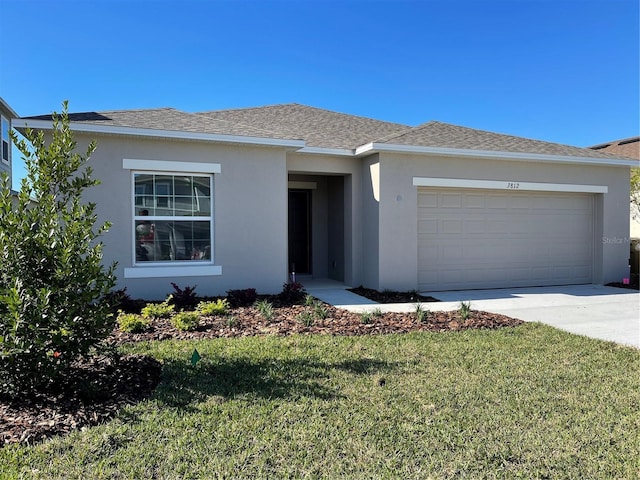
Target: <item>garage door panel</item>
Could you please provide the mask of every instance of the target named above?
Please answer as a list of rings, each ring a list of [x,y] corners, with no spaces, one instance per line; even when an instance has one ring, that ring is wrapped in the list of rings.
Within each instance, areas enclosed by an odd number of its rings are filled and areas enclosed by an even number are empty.
[[[463,195],[455,193],[455,194],[446,193],[439,196],[439,207],[444,208],[460,208],[462,203],[461,196]]]
[[[593,254],[593,196],[589,194],[577,194],[498,191],[458,190],[452,193],[446,189],[419,189],[418,202],[418,280],[420,290],[442,290],[460,288],[488,288],[537,285],[553,285],[573,283],[587,283],[591,282]]]

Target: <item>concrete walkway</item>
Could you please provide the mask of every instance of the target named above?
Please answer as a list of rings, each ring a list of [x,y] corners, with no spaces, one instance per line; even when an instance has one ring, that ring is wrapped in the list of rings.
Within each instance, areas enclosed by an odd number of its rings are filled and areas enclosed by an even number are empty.
[[[541,322],[569,332],[640,348],[640,293],[636,291],[596,285],[573,285],[571,286],[515,288],[506,289],[453,291],[445,292],[422,292],[424,294],[438,299],[442,302],[423,303],[423,307],[432,311],[449,311],[458,309],[461,301],[471,302],[471,309],[501,314],[527,321]],[[416,303],[400,304],[378,304],[345,290],[348,286],[329,280],[309,280],[303,283],[308,293],[327,303],[356,312],[370,311],[377,307],[384,312],[414,312]]]

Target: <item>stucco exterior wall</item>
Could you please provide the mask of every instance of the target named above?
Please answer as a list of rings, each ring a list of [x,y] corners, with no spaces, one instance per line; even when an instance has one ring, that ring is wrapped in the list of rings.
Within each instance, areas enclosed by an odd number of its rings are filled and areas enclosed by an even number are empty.
[[[159,300],[172,291],[170,281],[183,287],[197,285],[198,295],[219,295],[229,289],[244,288],[255,288],[261,293],[278,293],[287,278],[287,183],[285,149],[235,146],[197,142],[170,141],[147,139],[129,139],[105,136],[97,137],[98,147],[91,160],[95,176],[103,183],[87,192],[87,199],[96,202],[100,221],[110,220],[113,225],[104,238],[105,262],[118,261],[117,274],[120,286],[126,285],[131,296]],[[122,158],[221,164],[221,174],[214,174],[214,240],[213,251],[214,265],[222,266],[222,276],[181,276],[178,264],[175,277],[151,278],[124,278],[124,269],[133,266],[132,188],[131,171],[122,168]],[[79,143],[84,140],[84,135],[76,134]]]
[[[594,244],[594,283],[604,283],[618,281],[629,273],[628,264],[628,244],[629,228],[626,213],[629,198],[628,168],[525,162],[484,159],[470,159],[381,153],[379,157],[380,166],[379,243],[378,289],[397,289],[404,290],[417,288],[417,188],[412,185],[413,176],[528,182],[598,185],[608,186],[608,193],[598,195],[601,211],[595,221]],[[368,283],[375,284],[375,272],[368,279]]]

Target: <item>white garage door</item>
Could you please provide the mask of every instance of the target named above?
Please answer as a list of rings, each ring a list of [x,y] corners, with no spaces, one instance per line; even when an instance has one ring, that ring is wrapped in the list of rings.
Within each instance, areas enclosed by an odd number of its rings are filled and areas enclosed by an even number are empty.
[[[594,196],[589,194],[439,188],[420,188],[418,198],[418,283],[421,291],[554,285],[588,283],[592,282]]]

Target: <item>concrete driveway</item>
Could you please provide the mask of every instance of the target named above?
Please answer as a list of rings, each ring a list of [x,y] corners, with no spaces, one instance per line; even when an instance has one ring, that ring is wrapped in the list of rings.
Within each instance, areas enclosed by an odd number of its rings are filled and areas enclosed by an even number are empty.
[[[544,287],[438,292],[423,292],[424,295],[429,295],[442,301],[423,305],[431,311],[448,311],[458,309],[461,301],[470,301],[472,309],[502,314],[523,320],[540,322],[572,333],[633,346],[640,349],[640,293],[636,291],[596,285],[575,285],[571,286]],[[379,308],[383,311],[412,312],[416,304],[376,304],[344,290],[345,286],[329,285],[307,287],[309,293],[328,303],[353,311],[359,312]]]

